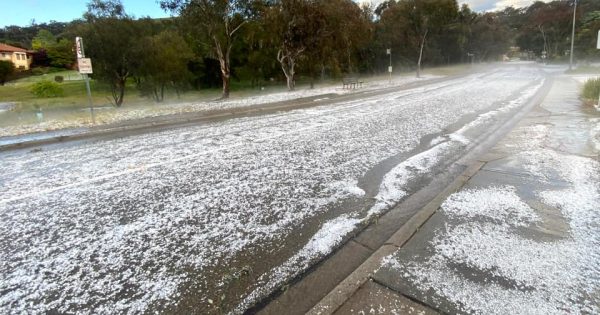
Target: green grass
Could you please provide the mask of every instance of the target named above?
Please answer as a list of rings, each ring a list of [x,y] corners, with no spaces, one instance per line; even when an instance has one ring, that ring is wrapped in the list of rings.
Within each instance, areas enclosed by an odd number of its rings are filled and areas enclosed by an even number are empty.
[[[587,101],[594,103],[597,101],[600,94],[600,78],[596,78],[594,79],[590,79],[586,81],[583,87],[582,92],[582,97]]]
[[[34,75],[21,78],[11,82],[11,83],[16,84],[22,84],[38,82],[46,80],[50,81],[54,81],[55,76],[63,76],[66,81],[71,80],[75,81],[78,80],[83,80],[83,78],[77,71],[71,70],[61,71],[53,72],[41,75]]]

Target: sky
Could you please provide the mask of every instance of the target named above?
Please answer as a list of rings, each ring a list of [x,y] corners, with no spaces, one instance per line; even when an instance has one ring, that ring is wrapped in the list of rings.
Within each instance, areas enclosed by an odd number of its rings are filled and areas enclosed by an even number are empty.
[[[489,11],[502,10],[508,6],[519,7],[529,6],[535,2],[535,0],[457,0],[460,6],[464,3],[468,4],[470,8],[474,11],[480,12]],[[376,5],[384,1],[385,0],[360,0],[360,2],[370,2]],[[549,2],[549,0],[540,0],[545,2]]]
[[[90,0],[0,0],[0,27],[11,25],[25,26],[31,24],[32,19],[35,19],[36,23],[41,23],[53,20],[61,22],[67,22],[81,17],[86,10],[86,5]],[[122,0],[126,13],[138,17],[150,16],[151,17],[166,17],[170,15],[162,10],[156,0]]]
[[[86,10],[86,4],[89,0],[0,0],[0,27],[11,25],[16,25],[23,26],[30,25],[34,18],[37,24],[52,21],[67,22],[81,17]],[[122,0],[127,13],[136,17],[150,16],[151,17],[165,17],[170,15],[162,10],[156,0]],[[517,7],[526,6],[532,4],[535,0],[458,0],[459,4],[466,3],[474,10],[479,12],[486,11],[500,10],[511,5]],[[371,2],[376,5],[384,0],[356,0],[363,2]]]

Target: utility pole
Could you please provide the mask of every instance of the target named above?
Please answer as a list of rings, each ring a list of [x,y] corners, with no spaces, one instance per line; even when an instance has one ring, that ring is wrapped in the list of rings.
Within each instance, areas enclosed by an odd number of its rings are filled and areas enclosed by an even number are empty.
[[[85,57],[83,42],[81,37],[76,37],[76,52],[77,56],[79,73],[83,75],[85,81],[89,104],[92,122],[92,124],[95,124],[95,118],[90,85],[88,74],[92,73],[92,68],[91,59]]]
[[[577,0],[574,0],[573,18],[572,31],[571,38],[571,42],[570,57],[569,70],[572,70],[573,66],[574,46],[575,27],[576,21],[576,20]]]

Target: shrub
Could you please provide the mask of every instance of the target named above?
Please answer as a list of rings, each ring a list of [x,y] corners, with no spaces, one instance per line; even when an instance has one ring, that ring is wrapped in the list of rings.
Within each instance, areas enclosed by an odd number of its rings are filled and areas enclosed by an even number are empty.
[[[49,81],[41,81],[36,83],[31,87],[31,91],[36,97],[45,98],[58,97],[63,96],[64,92],[62,88],[58,83]]]
[[[10,77],[15,71],[15,70],[14,66],[12,62],[8,61],[1,60],[0,63],[0,85],[4,85],[4,84]]]
[[[36,68],[31,68],[31,74],[34,75],[42,75],[48,73],[47,68],[35,67]]]
[[[54,77],[54,81],[58,83],[62,83],[64,81],[64,77],[60,75],[57,75]]]
[[[594,79],[590,79],[585,82],[582,93],[582,97],[587,100],[593,101],[597,101],[600,93],[600,78],[596,78]]]

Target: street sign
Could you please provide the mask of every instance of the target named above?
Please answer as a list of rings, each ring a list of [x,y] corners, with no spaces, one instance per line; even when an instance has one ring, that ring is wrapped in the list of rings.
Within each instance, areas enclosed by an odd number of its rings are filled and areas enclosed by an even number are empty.
[[[93,73],[92,68],[91,58],[80,58],[79,57],[78,62],[79,73],[84,74],[91,74]]]
[[[390,55],[391,53],[391,49],[387,49],[386,52],[387,55]]]
[[[392,73],[392,66],[389,66],[388,68],[388,72],[391,73]]]
[[[82,38],[80,37],[76,37],[76,54],[78,59],[83,58],[85,57],[83,47]]]
[[[600,49],[600,29],[598,32],[597,47],[597,49]]]

